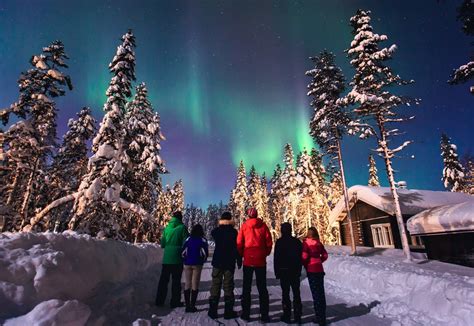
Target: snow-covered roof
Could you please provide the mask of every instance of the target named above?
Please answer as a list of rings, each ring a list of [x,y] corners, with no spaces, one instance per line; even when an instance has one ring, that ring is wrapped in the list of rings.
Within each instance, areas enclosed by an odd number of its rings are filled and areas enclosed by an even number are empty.
[[[474,197],[470,200],[462,203],[451,205],[446,205],[422,211],[411,218],[407,222],[407,227],[411,235],[412,234],[425,234],[445,232],[474,231]]]
[[[444,205],[456,204],[472,200],[472,196],[467,194],[442,191],[419,190],[411,189],[396,189],[399,197],[402,215],[414,215],[428,209]],[[348,189],[351,209],[355,203],[354,199],[362,201],[380,210],[385,212],[389,215],[395,215],[395,211],[391,192],[389,187],[376,187],[356,185]],[[344,198],[341,198],[329,215],[329,227],[333,225],[336,221],[340,221],[344,219],[346,214]]]

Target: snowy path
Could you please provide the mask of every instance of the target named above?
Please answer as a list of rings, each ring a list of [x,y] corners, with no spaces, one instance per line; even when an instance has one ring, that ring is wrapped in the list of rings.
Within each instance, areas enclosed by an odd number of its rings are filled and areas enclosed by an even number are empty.
[[[159,317],[161,325],[242,325],[246,324],[240,319],[227,321],[223,319],[223,303],[221,298],[219,309],[220,318],[214,321],[207,316],[208,301],[212,267],[209,262],[203,268],[200,288],[204,290],[199,293],[197,305],[198,313],[188,314],[184,313],[184,308],[180,308],[170,311],[163,308],[156,312]],[[370,313],[370,308],[362,304],[356,306],[348,304],[342,300],[331,295],[329,287],[326,291],[328,310],[327,308],[328,323],[332,325],[391,325],[391,320],[378,318]],[[267,284],[270,296],[270,316],[271,320],[270,325],[286,325],[279,322],[281,311],[281,289],[279,285],[279,281],[275,279],[270,266],[267,275]],[[313,312],[311,295],[306,278],[302,278],[301,289],[303,305],[303,324],[312,325]],[[251,314],[252,320],[249,324],[259,324],[258,295],[257,289],[253,285],[252,292],[252,307]],[[240,300],[238,300],[242,289],[242,270],[236,270],[236,287],[235,291],[237,300],[235,310],[240,312]]]

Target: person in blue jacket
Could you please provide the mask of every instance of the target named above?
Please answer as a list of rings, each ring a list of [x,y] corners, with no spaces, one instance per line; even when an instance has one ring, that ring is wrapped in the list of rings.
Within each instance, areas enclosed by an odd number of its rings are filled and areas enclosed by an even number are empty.
[[[197,310],[195,306],[199,289],[200,278],[203,265],[208,257],[208,243],[204,236],[204,232],[203,228],[199,223],[192,228],[190,237],[187,238],[183,246],[182,253],[184,266],[185,282],[185,287],[184,294],[186,307],[185,312],[196,312]]]

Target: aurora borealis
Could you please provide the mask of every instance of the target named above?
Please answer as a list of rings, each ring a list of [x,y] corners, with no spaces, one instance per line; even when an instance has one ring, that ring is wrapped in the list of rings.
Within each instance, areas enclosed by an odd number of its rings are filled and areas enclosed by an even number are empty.
[[[351,40],[349,18],[360,8],[372,10],[375,31],[388,36],[399,48],[391,64],[402,77],[415,80],[415,84],[404,88],[404,94],[422,99],[421,104],[406,111],[415,115],[416,119],[399,127],[408,133],[402,138],[416,141],[394,163],[398,179],[407,181],[409,188],[442,190],[441,175],[442,163],[439,153],[439,135],[445,131],[458,146],[459,154],[472,152],[474,113],[472,96],[468,91],[468,85],[449,86],[446,82],[452,70],[467,61],[472,51],[469,38],[463,34],[456,18],[456,7],[461,1],[341,1],[105,1],[49,1],[1,0],[0,8],[0,107],[6,107],[16,100],[18,93],[16,82],[20,72],[27,69],[30,56],[39,52],[41,47],[56,39],[62,40],[70,57],[69,68],[74,90],[58,101],[60,134],[64,134],[67,120],[84,106],[91,107],[96,117],[101,118],[106,89],[110,78],[107,68],[122,34],[131,27],[137,39],[137,82],[145,81],[154,107],[161,115],[162,129],[167,139],[163,144],[162,156],[171,172],[164,181],[171,182],[182,177],[185,186],[186,200],[203,206],[221,200],[226,201],[234,182],[237,164],[242,158],[248,170],[253,163],[260,173],[272,174],[275,164],[281,161],[285,142],[290,142],[296,151],[312,147],[308,126],[311,111],[306,93],[307,78],[304,73],[312,67],[309,57],[324,49],[332,50],[349,81],[353,73],[344,52]],[[349,184],[367,184],[367,157],[374,144],[347,137],[342,144]],[[384,181],[382,161],[378,159],[379,178]]]

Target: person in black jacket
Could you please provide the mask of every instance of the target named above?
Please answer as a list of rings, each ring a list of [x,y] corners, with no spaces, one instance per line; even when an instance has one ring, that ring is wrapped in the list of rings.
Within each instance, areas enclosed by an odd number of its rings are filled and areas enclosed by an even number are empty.
[[[233,309],[235,300],[234,295],[234,274],[236,263],[239,269],[242,267],[242,259],[238,253],[236,244],[237,232],[234,227],[234,223],[230,212],[224,212],[219,221],[219,226],[212,231],[211,235],[215,243],[215,248],[212,261],[213,270],[212,271],[212,282],[210,292],[208,316],[214,319],[218,317],[217,312],[220,293],[222,286],[224,291],[224,300],[225,304],[224,319],[232,319],[237,317],[237,313]]]
[[[291,310],[290,287],[293,293],[293,303],[294,319],[296,323],[301,323],[302,307],[300,292],[300,279],[302,267],[301,257],[302,253],[302,243],[296,238],[292,236],[292,228],[290,223],[283,223],[281,226],[281,238],[276,241],[274,252],[274,271],[276,278],[280,280],[282,291],[282,298],[283,314],[281,318],[281,322],[290,323],[291,321]]]

